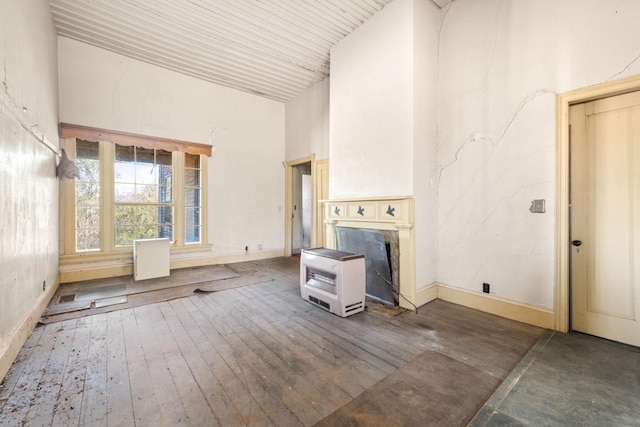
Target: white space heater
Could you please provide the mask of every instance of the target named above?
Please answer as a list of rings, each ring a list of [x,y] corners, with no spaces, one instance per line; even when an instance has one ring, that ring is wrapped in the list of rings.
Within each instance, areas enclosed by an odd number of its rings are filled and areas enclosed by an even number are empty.
[[[363,311],[365,306],[366,275],[364,255],[323,248],[314,248],[312,249],[303,249],[301,256],[300,281],[301,295],[303,299],[341,317],[346,317]]]
[[[169,276],[170,274],[170,241],[166,238],[157,238],[153,239],[139,239],[133,241],[133,271],[134,281]]]

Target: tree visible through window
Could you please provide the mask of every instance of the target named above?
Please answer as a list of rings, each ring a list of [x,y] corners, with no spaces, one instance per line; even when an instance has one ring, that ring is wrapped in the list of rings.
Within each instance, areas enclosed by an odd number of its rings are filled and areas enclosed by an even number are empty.
[[[134,239],[162,237],[173,240],[173,201],[172,180],[173,176],[172,153],[164,150],[136,147],[122,146],[115,144],[114,182],[115,236],[115,246],[124,246],[131,245]]]
[[[99,215],[100,197],[100,171],[99,146],[97,142],[78,140],[76,146],[76,163],[80,170],[80,177],[76,180],[75,185],[76,191],[75,196],[76,224],[76,251],[100,250],[100,219]]]

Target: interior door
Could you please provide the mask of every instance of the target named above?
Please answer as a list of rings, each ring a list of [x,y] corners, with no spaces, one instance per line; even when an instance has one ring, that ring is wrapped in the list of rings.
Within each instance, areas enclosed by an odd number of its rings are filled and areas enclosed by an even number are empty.
[[[292,228],[292,254],[300,254],[302,247],[303,230],[302,221],[302,211],[301,207],[302,203],[302,176],[300,167],[294,165],[292,172],[292,204],[291,208],[292,216],[291,214]]]
[[[328,159],[316,161],[316,200],[327,200],[329,197],[329,163]],[[325,213],[323,204],[318,201],[316,208],[316,237],[315,246],[320,247],[326,247],[325,226]]]
[[[571,237],[572,242],[571,271],[571,313],[572,329],[640,347],[640,212],[640,92],[633,92],[570,107],[571,145]]]

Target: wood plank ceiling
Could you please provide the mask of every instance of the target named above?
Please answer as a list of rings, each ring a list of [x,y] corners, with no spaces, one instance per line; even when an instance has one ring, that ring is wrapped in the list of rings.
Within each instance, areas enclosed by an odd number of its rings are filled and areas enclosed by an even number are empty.
[[[329,75],[329,49],[394,0],[49,0],[58,34],[103,48],[130,57],[208,81],[280,101],[288,101]]]

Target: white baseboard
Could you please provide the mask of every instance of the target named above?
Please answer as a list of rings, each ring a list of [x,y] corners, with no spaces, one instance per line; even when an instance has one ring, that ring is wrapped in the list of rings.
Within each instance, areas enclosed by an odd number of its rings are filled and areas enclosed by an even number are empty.
[[[553,311],[542,307],[539,307],[480,293],[473,292],[445,285],[441,283],[434,283],[418,291],[416,295],[416,305],[421,306],[437,298],[449,302],[475,309],[502,317],[541,327],[547,329],[553,329],[555,318]]]
[[[89,266],[80,263],[61,266],[60,283],[66,283],[96,279],[129,275],[133,275],[133,267],[132,260],[116,260],[112,262],[104,262],[99,265]],[[221,264],[228,264],[246,261],[254,261],[263,259],[274,258],[283,256],[283,249],[275,250],[258,251],[227,255],[183,257],[170,259],[170,270],[192,267]]]
[[[439,283],[433,283],[421,289],[417,290],[414,304],[419,307],[438,298],[439,287]]]
[[[9,336],[5,343],[0,347],[0,381],[3,379],[11,367],[21,349],[40,319],[51,299],[57,290],[60,283],[60,276],[58,275],[52,287],[51,285],[44,293],[42,293],[29,313],[20,323]]]

